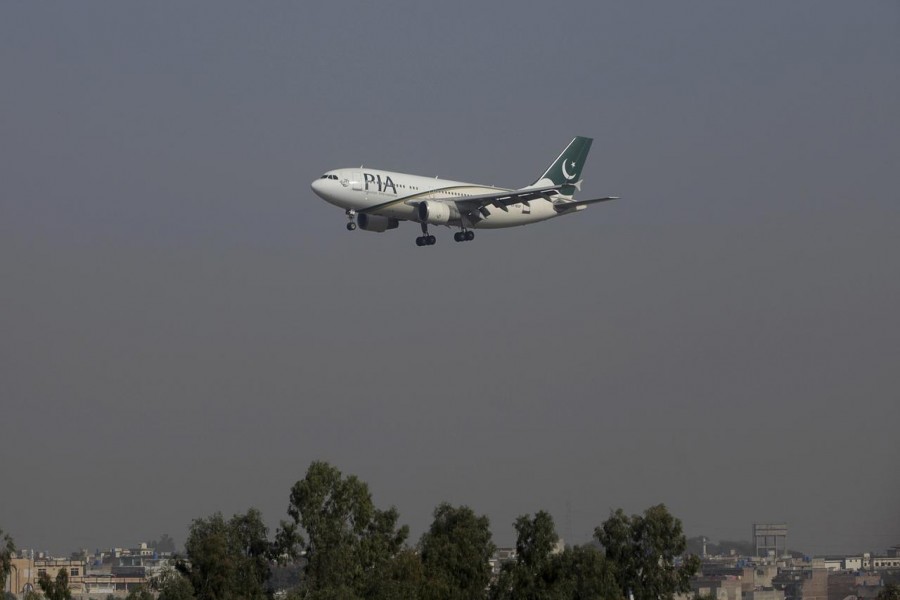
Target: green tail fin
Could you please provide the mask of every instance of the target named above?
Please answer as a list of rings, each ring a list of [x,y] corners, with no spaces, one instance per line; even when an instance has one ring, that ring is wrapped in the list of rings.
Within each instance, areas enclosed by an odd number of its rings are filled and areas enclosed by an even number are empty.
[[[572,196],[576,190],[576,184],[580,182],[583,168],[592,143],[592,138],[578,136],[574,138],[544,173],[532,186],[536,186],[540,183],[545,184],[559,185],[570,184],[560,190],[561,194]]]

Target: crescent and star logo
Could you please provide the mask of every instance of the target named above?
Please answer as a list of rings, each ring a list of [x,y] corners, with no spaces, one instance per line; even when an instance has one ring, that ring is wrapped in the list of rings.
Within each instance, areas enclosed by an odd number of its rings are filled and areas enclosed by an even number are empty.
[[[566,161],[563,161],[561,165],[562,173],[566,180],[572,180],[575,176],[568,173],[566,166]],[[570,165],[573,169],[575,166],[575,162],[571,160]]]

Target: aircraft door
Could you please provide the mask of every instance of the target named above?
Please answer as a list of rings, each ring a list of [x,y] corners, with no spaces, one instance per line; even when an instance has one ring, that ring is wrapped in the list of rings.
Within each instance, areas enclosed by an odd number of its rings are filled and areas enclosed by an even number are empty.
[[[344,185],[349,185],[350,188],[355,191],[363,191],[363,173],[356,171],[347,172],[345,181],[348,182]]]

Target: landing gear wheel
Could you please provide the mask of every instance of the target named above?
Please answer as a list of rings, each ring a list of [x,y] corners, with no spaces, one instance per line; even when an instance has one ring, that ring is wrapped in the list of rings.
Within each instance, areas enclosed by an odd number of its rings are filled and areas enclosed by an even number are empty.
[[[464,232],[464,237],[465,241],[470,241],[474,240],[475,236],[475,235],[474,231],[469,230],[469,231]]]
[[[423,236],[421,236],[416,238],[416,245],[421,247],[422,246],[426,244],[425,239],[427,239]]]
[[[436,242],[436,237],[433,235],[430,235],[426,236],[426,244],[429,245],[434,245]]]
[[[463,232],[458,232],[454,233],[454,241],[459,242],[463,241],[464,237],[463,238],[464,234]]]
[[[346,225],[346,229],[349,231],[353,231],[357,229],[357,224],[353,222],[348,222]]]

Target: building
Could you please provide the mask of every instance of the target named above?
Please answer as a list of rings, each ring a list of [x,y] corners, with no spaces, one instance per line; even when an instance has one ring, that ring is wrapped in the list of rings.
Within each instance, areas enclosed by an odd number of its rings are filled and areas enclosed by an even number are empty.
[[[825,568],[815,567],[811,568],[799,567],[781,569],[773,581],[773,588],[783,590],[786,600],[827,600],[828,592],[828,572]]]
[[[690,582],[693,596],[712,597],[718,600],[742,600],[741,577],[729,576],[702,576],[693,578]]]
[[[12,558],[10,572],[7,585],[8,591],[15,594],[23,594],[29,591],[39,591],[38,580],[42,574],[46,574],[52,579],[56,578],[61,569],[68,575],[69,587],[74,593],[84,592],[84,578],[86,563],[82,560],[60,559],[45,557]]]
[[[876,574],[867,574],[847,572],[830,573],[828,579],[828,600],[846,600],[849,598],[859,598],[866,597],[869,590],[880,590],[882,582],[880,575]]]
[[[773,524],[761,524],[753,523],[753,536],[756,552],[755,556],[760,557],[772,556],[777,558],[787,554],[787,524],[783,523]]]
[[[743,593],[743,600],[785,600],[785,596],[784,591],[772,589],[759,589]]]
[[[896,569],[900,568],[900,557],[894,556],[871,556],[871,568],[876,570],[889,569]]]
[[[51,579],[55,579],[60,570],[65,570],[68,577],[69,587],[75,599],[82,600],[103,600],[110,594],[123,596],[137,587],[147,585],[148,579],[145,573],[137,574],[117,574],[99,569],[95,571],[89,567],[89,562],[84,560],[62,559],[41,556],[34,558],[34,553],[25,553],[11,559],[11,567],[5,590],[19,597],[30,591],[40,591],[38,581],[42,573],[46,573]]]

